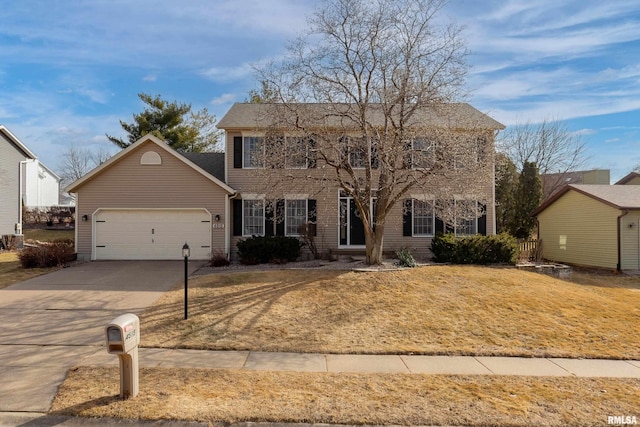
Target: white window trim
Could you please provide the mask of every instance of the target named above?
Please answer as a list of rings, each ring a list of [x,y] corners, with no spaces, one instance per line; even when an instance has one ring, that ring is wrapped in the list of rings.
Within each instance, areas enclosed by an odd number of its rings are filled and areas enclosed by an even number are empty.
[[[479,204],[477,200],[469,199],[455,199],[454,201],[455,205],[454,209],[455,215],[455,219],[454,234],[457,238],[459,236],[463,237],[472,236],[478,234],[478,206]],[[474,232],[470,234],[463,234],[458,232],[459,224],[458,226],[457,211],[457,203],[462,201],[471,202],[475,203],[475,212],[476,217],[473,220],[474,225],[473,226]]]
[[[297,237],[301,235],[297,233],[288,233],[288,225],[287,204],[288,201],[298,201],[303,200],[305,203],[305,223],[308,218],[309,213],[308,198],[285,198],[284,205],[284,231],[285,236],[290,237]]]
[[[264,143],[265,136],[260,134],[246,134],[242,133],[242,163],[243,169],[264,169],[264,160],[262,166],[250,166],[246,164],[245,159],[246,161],[245,138],[262,138],[262,154],[264,158],[266,146]]]
[[[305,166],[287,166],[288,152],[288,140],[294,138],[299,140],[302,139],[304,140],[306,138],[303,136],[288,135],[290,136],[285,136],[285,169],[296,169],[298,170],[309,169],[309,147],[305,144]]]
[[[435,203],[433,199],[428,199],[412,198],[411,210],[412,216],[411,214],[412,230],[412,237],[420,238],[431,237],[435,237],[435,216],[434,207]],[[432,213],[431,217],[432,227],[433,233],[429,234],[417,234],[415,231],[415,209],[414,205],[416,200],[423,202],[432,202]]]
[[[417,162],[415,156],[417,154],[416,151],[429,152],[431,156],[435,156],[435,148],[436,142],[428,138],[419,137],[411,139],[411,168],[417,170],[427,170],[431,169],[430,167],[416,166]],[[430,144],[428,150],[424,149],[415,149],[415,142],[419,139],[423,139],[426,143]]]
[[[265,235],[266,227],[266,203],[264,198],[258,198],[244,197],[242,200],[242,237],[263,236]],[[245,201],[261,201],[263,206],[262,207],[262,234],[245,234]]]

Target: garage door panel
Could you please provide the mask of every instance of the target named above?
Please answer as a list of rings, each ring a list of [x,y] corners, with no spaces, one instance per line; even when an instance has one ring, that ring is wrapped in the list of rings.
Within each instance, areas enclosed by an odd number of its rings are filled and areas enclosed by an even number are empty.
[[[210,214],[203,208],[193,210],[106,210],[98,212],[95,219],[95,245],[95,259],[181,259],[181,247],[186,242],[191,246],[191,259],[207,259],[211,250],[211,231]]]

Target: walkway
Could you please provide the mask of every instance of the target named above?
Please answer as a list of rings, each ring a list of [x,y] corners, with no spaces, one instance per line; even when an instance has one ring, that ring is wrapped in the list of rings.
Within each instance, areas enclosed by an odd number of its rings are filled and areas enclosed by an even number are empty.
[[[381,355],[305,354],[244,351],[209,351],[174,349],[140,348],[139,353],[140,366],[168,368],[172,367],[195,368],[260,370],[280,371],[378,373],[479,375],[559,376],[635,378],[640,378],[640,361],[588,359],[537,358],[457,356]],[[106,350],[102,349],[80,361],[82,365],[119,365],[117,356],[107,354]]]

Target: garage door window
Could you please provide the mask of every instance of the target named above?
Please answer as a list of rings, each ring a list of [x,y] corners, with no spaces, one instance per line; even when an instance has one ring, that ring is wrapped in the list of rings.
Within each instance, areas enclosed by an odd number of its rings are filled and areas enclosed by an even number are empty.
[[[264,200],[243,200],[243,236],[250,236],[257,235],[261,236],[264,235],[265,220],[264,211]]]

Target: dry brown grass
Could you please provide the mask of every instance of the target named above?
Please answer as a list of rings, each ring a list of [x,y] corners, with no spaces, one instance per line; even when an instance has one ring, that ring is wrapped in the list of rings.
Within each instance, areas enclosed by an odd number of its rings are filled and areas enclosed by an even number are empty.
[[[189,320],[183,321],[183,289],[179,288],[166,294],[142,316],[142,345],[152,347],[340,353],[396,353],[640,359],[640,278],[575,274],[574,283],[510,268],[447,266],[432,266],[392,272],[361,273],[315,270],[298,270],[236,273],[204,276],[190,281]]]
[[[300,373],[191,369],[142,369],[140,375],[140,394],[135,398],[124,401],[119,399],[118,368],[99,368],[81,367],[70,372],[54,401],[51,413],[89,417],[108,417],[153,420],[173,419],[229,423],[248,421],[386,425],[557,426],[607,425],[607,416],[616,415],[638,416],[640,405],[640,382],[636,380],[612,379],[478,376]]]
[[[66,229],[60,230],[54,229],[50,230],[44,229],[25,229],[24,232],[25,240],[30,241],[48,242],[52,242],[56,240],[75,240],[75,231],[72,229]]]
[[[43,268],[25,269],[21,267],[17,253],[18,252],[0,252],[0,289],[4,288],[12,284],[38,276],[58,269],[57,267],[53,268]]]

